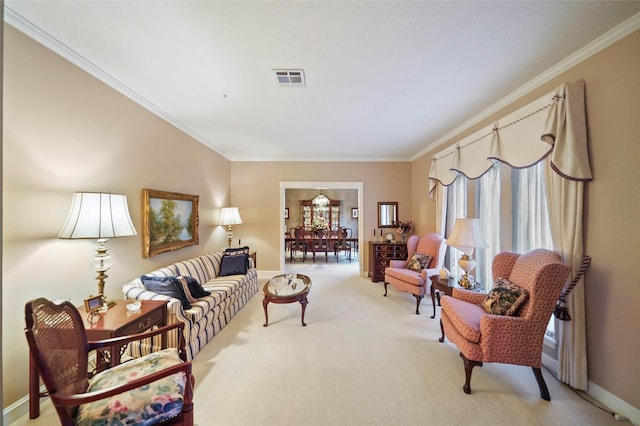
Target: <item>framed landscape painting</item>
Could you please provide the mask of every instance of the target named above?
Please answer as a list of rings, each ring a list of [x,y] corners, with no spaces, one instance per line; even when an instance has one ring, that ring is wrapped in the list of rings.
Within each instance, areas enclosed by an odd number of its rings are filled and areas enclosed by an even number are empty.
[[[199,197],[195,195],[184,194],[148,189],[143,189],[143,257],[148,258],[164,252],[176,250],[192,245],[199,245],[198,228],[199,221],[198,212]]]

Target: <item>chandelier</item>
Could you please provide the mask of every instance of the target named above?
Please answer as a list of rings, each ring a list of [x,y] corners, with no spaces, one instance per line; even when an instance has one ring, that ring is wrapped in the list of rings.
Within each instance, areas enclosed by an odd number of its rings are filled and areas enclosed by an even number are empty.
[[[330,200],[327,197],[320,193],[319,195],[312,199],[312,203],[314,206],[321,207],[326,207],[330,204]]]

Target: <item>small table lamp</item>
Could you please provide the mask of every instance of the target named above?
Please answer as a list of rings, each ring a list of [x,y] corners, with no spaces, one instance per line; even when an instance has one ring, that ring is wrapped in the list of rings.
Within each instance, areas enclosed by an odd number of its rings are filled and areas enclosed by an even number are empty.
[[[243,223],[241,218],[237,207],[228,207],[221,209],[220,225],[227,225],[228,227],[227,234],[228,242],[228,246],[230,249],[233,235],[232,229],[232,225],[241,224]]]
[[[126,196],[121,194],[75,192],[73,196],[72,203],[65,225],[59,235],[60,239],[97,239],[98,246],[93,261],[93,265],[97,272],[98,290],[103,302],[103,307],[110,306],[113,302],[108,303],[104,294],[104,287],[107,276],[105,272],[111,267],[111,260],[106,243],[107,239],[111,238],[137,235],[136,231],[130,218]]]
[[[459,286],[466,288],[471,288],[474,284],[469,277],[468,272],[472,270],[476,264],[475,260],[471,256],[475,248],[484,248],[488,247],[482,236],[480,229],[479,218],[468,218],[464,219],[456,218],[453,230],[450,236],[447,240],[447,244],[462,251],[463,253],[458,261],[459,266],[466,272],[459,280]]]

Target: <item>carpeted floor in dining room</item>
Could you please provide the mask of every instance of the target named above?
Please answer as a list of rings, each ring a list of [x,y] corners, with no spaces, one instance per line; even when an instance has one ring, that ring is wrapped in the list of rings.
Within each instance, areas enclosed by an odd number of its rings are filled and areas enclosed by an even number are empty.
[[[543,371],[551,396],[551,402],[543,401],[530,368],[499,364],[487,364],[473,371],[471,396],[463,393],[464,369],[456,348],[450,342],[440,343],[439,315],[431,320],[432,306],[429,298],[423,299],[420,316],[415,314],[415,298],[390,288],[388,297],[383,297],[383,285],[358,275],[358,263],[293,263],[286,264],[286,270],[308,275],[313,281],[306,313],[307,327],[301,327],[299,303],[268,306],[270,324],[265,329],[261,292],[257,293],[231,321],[198,355],[193,363],[196,384],[194,399],[196,424],[202,426],[303,425],[354,425],[594,425],[619,424],[610,414],[588,403],[568,387],[557,382],[547,370]],[[49,401],[43,403],[43,415],[35,421],[21,420],[13,423],[23,425],[54,424],[58,422]]]

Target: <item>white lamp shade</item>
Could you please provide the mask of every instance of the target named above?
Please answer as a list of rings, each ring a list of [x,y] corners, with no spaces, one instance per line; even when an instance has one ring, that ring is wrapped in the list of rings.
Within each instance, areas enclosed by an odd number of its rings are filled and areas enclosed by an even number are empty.
[[[237,207],[229,207],[221,209],[220,225],[231,225],[242,224],[242,220]]]
[[[463,219],[457,218],[455,222],[453,230],[450,236],[447,240],[447,244],[460,250],[469,255],[472,253],[474,248],[486,248],[488,245],[483,238],[480,229],[479,219],[475,218],[469,218]]]
[[[73,194],[72,204],[65,224],[59,235],[60,239],[82,239],[86,238],[99,239],[137,235],[129,213],[126,195],[119,194],[78,192]]]

